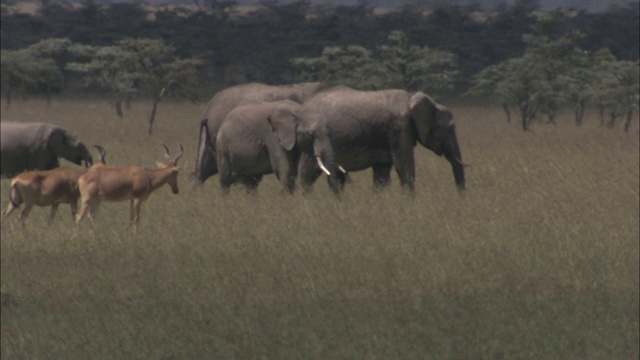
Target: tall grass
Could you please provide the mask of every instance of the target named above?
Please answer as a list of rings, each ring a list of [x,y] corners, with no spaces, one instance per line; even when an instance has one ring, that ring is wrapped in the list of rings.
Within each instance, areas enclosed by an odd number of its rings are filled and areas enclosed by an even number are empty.
[[[78,235],[65,205],[51,227],[46,226],[47,209],[34,209],[23,232],[16,223],[17,214],[3,225],[1,246],[2,314],[2,358],[181,359],[195,358],[414,359],[506,358],[511,359],[634,359],[639,357],[639,146],[637,124],[630,134],[598,127],[594,116],[581,128],[573,127],[569,114],[560,117],[558,125],[536,124],[531,133],[523,133],[516,124],[508,126],[500,109],[453,105],[464,161],[472,165],[467,170],[467,193],[458,195],[448,163],[423,148],[416,148],[417,168],[416,195],[413,199],[400,191],[397,178],[386,192],[374,193],[370,172],[355,173],[340,202],[333,198],[322,180],[308,196],[281,194],[279,184],[268,175],[254,196],[235,188],[222,198],[215,176],[200,187],[193,187],[189,175],[193,170],[201,104],[161,104],[153,136],[146,135],[147,104],[134,103],[121,121],[105,102],[60,100],[47,107],[44,101],[31,100],[2,110],[2,121],[48,121],[76,131],[87,144],[101,143],[108,151],[107,160],[112,166],[136,163],[151,167],[163,155],[162,143],[177,151],[179,143],[185,145],[179,195],[172,195],[168,188],[158,189],[143,206],[138,236],[128,226],[127,203],[103,203],[97,217],[95,233],[86,222]],[[8,180],[2,180],[2,207],[8,203]]]

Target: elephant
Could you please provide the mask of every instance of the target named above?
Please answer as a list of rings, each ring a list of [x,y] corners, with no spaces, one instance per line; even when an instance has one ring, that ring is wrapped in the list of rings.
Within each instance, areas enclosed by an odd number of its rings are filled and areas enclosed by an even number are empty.
[[[303,83],[287,85],[270,85],[259,83],[248,83],[227,88],[215,94],[208,104],[201,116],[200,125],[200,131],[196,162],[195,177],[201,184],[209,177],[218,173],[216,149],[215,141],[220,127],[227,114],[235,108],[242,105],[262,101],[269,102],[283,100],[290,100],[301,104],[314,95],[329,87],[321,83]]]
[[[403,90],[393,89],[377,91],[361,91],[342,86],[329,89],[318,94],[302,105],[301,116],[307,122],[328,132],[330,145],[334,151],[324,153],[336,158],[322,158],[331,175],[330,187],[335,191],[339,191],[340,181],[336,181],[338,166],[343,166],[348,171],[357,171],[372,168],[374,187],[379,188],[387,186],[390,182],[391,168],[395,168],[403,188],[414,194],[415,173],[414,148],[418,142],[440,156],[444,156],[451,165],[458,190],[463,191],[465,187],[465,175],[452,114],[446,107],[436,102],[429,96],[421,92],[412,94]],[[304,152],[300,160],[299,175],[302,187],[308,189],[317,177],[315,160]],[[322,149],[315,152],[322,153]]]
[[[226,193],[233,183],[243,183],[250,191],[254,191],[263,175],[274,173],[287,194],[293,193],[297,176],[299,159],[302,151],[314,157],[314,146],[332,152],[326,131],[319,131],[300,120],[298,112],[302,105],[289,99],[271,102],[257,102],[240,106],[232,110],[226,117],[219,128],[215,143],[221,186]],[[318,154],[316,160],[325,171],[321,158],[334,158],[331,154]],[[346,174],[341,173],[336,176],[342,184],[346,179]]]
[[[58,158],[61,157],[78,165],[83,164],[87,167],[93,165],[93,159],[87,148],[77,137],[66,130],[55,125],[43,123],[28,123],[2,122],[0,130],[1,136],[1,176],[12,177],[26,170],[50,170],[60,166]]]

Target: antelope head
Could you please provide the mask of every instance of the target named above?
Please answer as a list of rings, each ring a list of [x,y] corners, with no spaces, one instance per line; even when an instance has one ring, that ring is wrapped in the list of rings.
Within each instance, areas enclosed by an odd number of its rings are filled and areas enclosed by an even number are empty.
[[[169,150],[167,146],[163,144],[163,146],[165,149],[165,156],[168,161],[167,163],[156,162],[159,169],[165,169],[170,172],[170,173],[167,179],[167,182],[171,188],[173,194],[178,194],[179,191],[177,183],[177,177],[178,173],[181,168],[177,165],[178,161],[184,154],[184,149],[181,143],[180,146],[181,151],[176,157],[172,157]]]

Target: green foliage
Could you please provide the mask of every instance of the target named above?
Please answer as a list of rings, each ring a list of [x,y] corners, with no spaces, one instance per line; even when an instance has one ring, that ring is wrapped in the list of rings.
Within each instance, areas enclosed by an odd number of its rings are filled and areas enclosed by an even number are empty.
[[[400,31],[393,31],[389,34],[387,44],[380,46],[373,52],[362,47],[353,45],[344,47],[326,47],[319,58],[296,58],[291,61],[298,70],[298,79],[305,81],[320,81],[332,84],[340,84],[362,89],[402,88],[414,91],[420,90],[437,94],[453,88],[454,78],[457,73],[456,68],[455,56],[450,53],[410,44],[406,35]]]
[[[402,88],[412,91],[423,91],[436,94],[453,89],[454,81],[457,74],[457,63],[456,56],[452,53],[411,44],[406,35],[400,31],[392,31],[389,35],[387,45],[379,46],[380,61],[388,73],[389,79],[384,87]]]
[[[344,85],[364,89],[368,89],[377,88],[380,84],[384,82],[383,78],[384,74],[383,70],[380,66],[372,57],[370,51],[360,46],[355,46],[337,47],[328,47],[323,50],[321,56],[317,58],[300,58],[292,59],[292,63],[300,70],[297,78],[301,81],[321,81],[328,84],[339,85]]]
[[[1,77],[2,87],[7,103],[10,103],[12,94],[15,90],[24,94],[31,93],[46,93],[48,100],[53,92],[59,91],[63,88],[65,79],[64,69],[65,65],[75,54],[78,47],[74,47],[69,39],[60,39],[52,38],[38,42],[23,49],[15,50],[3,50],[1,60],[2,73]]]
[[[610,119],[608,125],[611,128],[615,127],[616,119],[624,115],[628,116],[627,117],[624,128],[628,132],[632,116],[633,111],[638,108],[640,89],[639,83],[640,79],[639,67],[640,65],[638,61],[605,61],[600,65],[601,71],[599,78],[599,88],[595,95],[598,105],[609,110]],[[603,115],[601,112],[601,122],[604,122]]]
[[[508,106],[515,106],[520,114],[523,129],[527,130],[532,120],[539,114],[546,114],[552,122],[561,102],[568,102],[575,108],[575,123],[581,126],[586,106],[599,104],[610,109],[612,120],[626,112],[637,103],[638,92],[637,81],[637,67],[616,60],[607,48],[593,53],[581,49],[578,45],[584,35],[566,24],[573,15],[570,11],[560,10],[537,13],[537,22],[531,34],[527,34],[524,38],[528,46],[524,56],[510,59],[486,68],[474,76],[473,85],[468,94],[489,97],[504,105],[508,112]]]
[[[342,6],[330,1],[321,3],[304,1],[282,4],[271,0],[248,6],[229,1],[198,0],[199,8],[183,6],[166,7],[128,3],[100,4],[90,0],[81,4],[47,0],[33,13],[18,12],[18,7],[2,3],[0,42],[3,50],[20,50],[47,38],[65,38],[76,44],[98,47],[113,46],[126,38],[161,39],[175,47],[175,57],[183,59],[201,59],[203,66],[198,69],[199,84],[191,89],[201,98],[209,98],[215,91],[230,85],[253,81],[280,84],[314,76],[306,68],[303,72],[291,59],[313,59],[321,56],[323,49],[338,48],[347,54],[342,64],[354,55],[352,46],[366,49],[374,63],[351,73],[354,79],[346,78],[347,83],[369,88],[388,86],[459,95],[470,88],[472,78],[483,69],[509,59],[523,57],[527,48],[538,47],[546,61],[558,52],[567,56],[573,41],[578,49],[592,53],[608,47],[616,60],[637,61],[640,41],[638,3],[612,7],[599,13],[559,10],[541,10],[548,7],[535,0],[517,1],[501,6],[497,0],[488,5],[462,5],[457,1],[406,1],[395,9],[382,9],[369,2],[360,2],[355,6]],[[53,56],[63,73],[63,92],[89,91],[63,66],[65,62],[88,62],[63,53]],[[551,90],[561,92],[564,79],[570,71],[551,67],[545,76],[552,79]],[[404,38],[388,39],[393,31],[403,32]],[[552,105],[539,111],[553,117],[554,110]],[[574,102],[561,93],[557,100]],[[338,65],[326,68],[340,71]],[[326,78],[336,78],[331,73]]]
[[[190,98],[194,97],[192,90],[197,78],[197,67],[201,64],[201,60],[193,58],[187,59],[176,58],[174,46],[166,45],[160,40],[150,39],[123,39],[113,46],[88,48],[92,55],[89,62],[69,64],[67,68],[86,75],[87,79],[94,82],[112,94],[118,115],[122,117],[121,102],[138,94],[152,99],[152,108],[149,120],[149,133],[151,133],[158,103],[167,95]]]

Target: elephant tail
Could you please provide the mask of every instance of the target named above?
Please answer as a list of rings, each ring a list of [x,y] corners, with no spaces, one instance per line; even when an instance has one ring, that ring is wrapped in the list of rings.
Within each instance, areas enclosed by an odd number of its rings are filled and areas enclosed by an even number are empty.
[[[201,181],[205,181],[201,176],[203,172],[207,172],[212,169],[203,169],[203,164],[210,162],[209,159],[214,159],[213,163],[215,163],[216,154],[215,151],[215,144],[210,134],[208,123],[208,119],[202,119],[200,123],[199,136],[196,161],[196,168],[194,174]],[[204,178],[206,179],[206,175]]]

